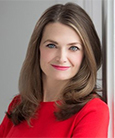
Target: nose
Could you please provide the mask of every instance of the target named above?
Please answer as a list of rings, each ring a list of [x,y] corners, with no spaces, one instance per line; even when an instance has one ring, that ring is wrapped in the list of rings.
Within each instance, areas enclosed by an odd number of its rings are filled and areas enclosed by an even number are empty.
[[[67,51],[64,49],[60,49],[57,54],[57,59],[56,57],[57,60],[60,64],[68,62],[67,61]]]

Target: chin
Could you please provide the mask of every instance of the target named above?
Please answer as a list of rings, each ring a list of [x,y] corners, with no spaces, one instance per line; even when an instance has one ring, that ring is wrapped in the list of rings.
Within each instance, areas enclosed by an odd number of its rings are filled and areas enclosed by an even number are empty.
[[[54,80],[63,81],[65,81],[71,79],[71,77],[58,77],[60,76],[56,77],[55,76]]]

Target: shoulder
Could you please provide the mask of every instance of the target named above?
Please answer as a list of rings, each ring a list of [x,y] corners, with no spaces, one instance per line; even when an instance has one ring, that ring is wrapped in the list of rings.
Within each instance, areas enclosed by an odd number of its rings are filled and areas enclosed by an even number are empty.
[[[99,98],[94,98],[88,102],[82,109],[82,111],[90,110],[94,111],[103,112],[109,112],[109,109],[107,104]]]
[[[108,105],[103,101],[99,98],[95,98],[91,100],[85,105],[84,109],[85,108],[87,108],[87,107],[94,110],[102,110],[105,111],[103,110],[108,111],[109,110]]]
[[[8,114],[6,115],[5,116],[1,124],[0,125],[0,138],[3,137],[4,137],[8,134],[10,130],[13,125],[12,121],[7,117],[9,116],[7,116],[9,113],[10,115],[10,112],[13,108],[14,107],[20,102],[20,96],[18,95],[14,97],[11,101],[8,107],[7,113]]]
[[[100,99],[99,98],[95,98],[91,100],[76,114],[75,119],[75,128],[73,134],[74,137],[88,137],[86,138],[90,137],[94,138],[95,137],[106,138],[107,136],[109,121],[109,109],[106,103]]]
[[[94,98],[88,102],[76,115],[76,124],[88,124],[89,126],[89,122],[92,127],[92,125],[96,127],[98,126],[103,127],[102,125],[105,125],[106,126],[106,130],[107,129],[109,122],[109,110],[108,106],[105,102],[98,98]]]
[[[94,98],[88,102],[79,112],[78,115],[82,116],[82,117],[87,115],[87,116],[91,117],[92,116],[95,118],[99,118],[97,117],[105,119],[104,118],[106,118],[106,119],[109,118],[109,109],[107,104],[99,98]]]
[[[107,104],[102,100],[99,98],[93,98],[93,99],[89,101],[86,105],[86,106],[95,105],[102,107],[108,108]]]
[[[14,96],[10,103],[8,108],[8,112],[10,112],[15,106],[19,104],[21,100],[20,95],[16,95],[15,98]]]

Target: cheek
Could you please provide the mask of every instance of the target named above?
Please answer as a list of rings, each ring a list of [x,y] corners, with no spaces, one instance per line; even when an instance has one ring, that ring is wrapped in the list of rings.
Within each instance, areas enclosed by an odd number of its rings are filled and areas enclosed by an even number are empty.
[[[40,49],[40,66],[42,71],[44,72],[46,70],[45,67],[46,69],[46,64],[48,61],[48,55],[46,50],[42,49]]]
[[[40,60],[47,59],[47,56],[48,54],[46,50],[42,50],[41,48],[40,53]]]
[[[71,63],[75,66],[80,66],[82,62],[83,58],[83,54],[79,54],[77,55],[71,55],[70,58]]]
[[[41,49],[40,52],[40,59],[41,65],[43,63],[47,63],[51,61],[53,56],[52,57],[52,53],[47,50],[43,49]]]

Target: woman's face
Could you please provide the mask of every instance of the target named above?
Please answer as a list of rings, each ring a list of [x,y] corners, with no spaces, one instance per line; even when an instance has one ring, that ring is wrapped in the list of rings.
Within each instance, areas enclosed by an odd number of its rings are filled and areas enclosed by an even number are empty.
[[[77,34],[72,28],[66,25],[59,23],[50,23],[45,27],[40,45],[40,63],[41,69],[43,72],[44,77],[47,79],[49,78],[55,80],[67,80],[73,77],[79,70],[80,66],[82,62],[83,56],[84,55],[83,50],[82,43],[79,36]]]

